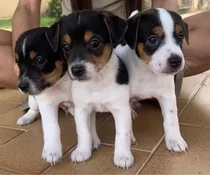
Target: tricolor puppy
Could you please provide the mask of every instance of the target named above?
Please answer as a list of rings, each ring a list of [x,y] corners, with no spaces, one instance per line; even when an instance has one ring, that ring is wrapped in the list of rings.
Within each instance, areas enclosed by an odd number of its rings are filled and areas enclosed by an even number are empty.
[[[58,122],[58,110],[59,106],[63,107],[73,115],[74,112],[72,104],[71,87],[71,80],[67,72],[67,63],[60,53],[59,44],[59,27],[60,22],[53,24],[50,28],[37,28],[23,33],[17,41],[15,51],[15,58],[20,70],[18,86],[20,91],[25,94],[29,94],[29,106],[30,108],[28,112],[18,120],[17,125],[24,125],[33,122],[40,112],[41,116],[44,135],[44,146],[42,156],[43,159],[52,164],[58,162],[62,156],[62,146],[60,136],[60,128]],[[93,129],[94,141],[98,143],[98,137],[95,130]],[[94,119],[93,121],[92,121],[95,126]],[[96,144],[95,148],[97,148]]]
[[[77,148],[71,153],[71,160],[75,162],[83,162],[91,157],[92,151],[92,138],[90,132],[94,128],[90,127],[91,113],[100,112],[105,112],[109,111],[112,113],[115,120],[116,132],[114,156],[114,164],[119,167],[126,168],[130,167],[133,163],[134,159],[130,150],[131,144],[131,128],[132,126],[131,111],[129,103],[129,82],[128,73],[124,64],[115,54],[113,48],[121,42],[127,27],[126,21],[108,12],[94,11],[79,11],[63,18],[61,36],[63,36],[62,46],[64,55],[68,61],[69,66],[68,67],[70,76],[73,81],[72,84],[72,95],[75,108],[75,119],[78,138],[78,143]]]
[[[50,28],[38,28],[30,30],[22,34],[19,38],[16,43],[15,53],[16,63],[18,64],[20,71],[18,86],[20,91],[25,94],[29,94],[29,106],[30,108],[28,112],[18,120],[17,125],[23,125],[31,123],[37,117],[40,112],[41,116],[44,135],[44,146],[42,154],[42,158],[48,162],[53,163],[57,162],[61,159],[62,155],[62,146],[60,136],[60,128],[58,122],[58,107],[61,102],[69,102],[65,104],[71,104],[71,93],[68,93],[71,86],[71,81],[66,73],[67,71],[67,64],[65,60],[61,57],[58,51],[58,47],[56,43],[58,43],[58,33],[53,33],[53,28],[58,26],[54,25]]]
[[[188,26],[177,13],[161,9],[151,9],[142,13],[134,12],[128,20],[128,29],[124,38],[127,44],[126,46],[119,45],[116,49],[117,56],[120,56],[125,63],[128,69],[129,75],[131,95],[131,101],[136,100],[137,101],[145,99],[156,98],[160,104],[164,120],[164,126],[166,145],[169,150],[179,152],[187,150],[187,145],[181,135],[178,121],[176,97],[175,93],[174,76],[184,68],[185,60],[182,51],[182,46],[184,38],[188,44]]]

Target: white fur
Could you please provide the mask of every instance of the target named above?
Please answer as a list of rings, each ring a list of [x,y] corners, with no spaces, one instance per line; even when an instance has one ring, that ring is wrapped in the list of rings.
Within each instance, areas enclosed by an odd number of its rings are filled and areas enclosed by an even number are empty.
[[[26,37],[23,42],[22,49],[22,51],[25,58],[26,53],[26,49],[25,49],[27,38],[28,37]]]
[[[114,53],[112,53],[111,57],[107,64],[97,73],[93,73],[89,70],[91,75],[91,79],[84,81],[78,81],[76,80],[72,82],[72,95],[75,106],[75,119],[77,131],[78,139],[78,144],[76,149],[72,152],[71,157],[72,161],[81,162],[85,161],[91,157],[92,151],[92,139],[90,132],[94,128],[90,127],[91,116],[90,116],[93,111],[100,112],[105,112],[109,111],[112,113],[115,120],[116,132],[115,144],[114,159],[114,164],[119,167],[126,168],[130,167],[133,163],[134,159],[130,150],[131,144],[131,126],[132,128],[131,112],[129,102],[130,95],[129,94],[129,85],[121,85],[117,84],[116,79],[117,70],[118,66],[118,59]]]
[[[130,16],[131,17],[132,17],[138,13],[140,11],[136,10],[132,12]]]
[[[156,98],[160,104],[164,120],[164,129],[165,133],[166,145],[168,149],[176,152],[183,151],[187,150],[187,144],[183,139],[180,132],[178,120],[177,108],[175,92],[174,78],[174,74],[160,74],[161,70],[164,66],[167,61],[166,59],[169,51],[175,53],[179,54],[184,59],[180,48],[176,45],[174,40],[172,36],[172,32],[173,22],[168,12],[162,9],[159,9],[160,18],[166,37],[166,43],[159,49],[153,54],[151,63],[149,65],[139,58],[137,56],[135,51],[130,49],[129,45],[123,46],[119,45],[115,50],[117,54],[125,63],[127,67],[129,72],[130,90],[131,99],[135,97],[142,99]],[[157,65],[161,62],[163,66],[162,68]]]
[[[150,63],[149,64],[150,68],[156,73],[162,73],[167,72],[168,68],[168,58],[169,58],[171,54],[175,54],[181,57],[182,59],[182,63],[178,71],[182,70],[184,67],[184,65],[185,63],[183,54],[179,45],[177,45],[173,36],[174,21],[172,19],[170,15],[166,10],[162,9],[158,9],[160,17],[160,21],[161,21],[165,36],[165,44],[159,47],[156,52],[152,55],[152,59]]]
[[[44,136],[44,146],[42,154],[42,158],[47,162],[52,164],[57,162],[61,159],[62,155],[62,146],[60,136],[60,129],[58,121],[58,109],[61,102],[72,101],[71,90],[71,81],[67,73],[53,86],[45,90],[41,94],[34,96],[29,96],[29,106],[30,108],[28,112],[20,118],[17,122],[18,125],[25,125],[30,123],[34,121],[40,112],[41,116]],[[91,131],[91,135],[93,132],[93,143],[95,144],[95,148],[97,148],[100,141],[98,137],[96,132],[95,121],[93,121],[94,126],[92,126],[93,130]],[[74,116],[74,110],[73,106],[69,106],[69,103],[63,103],[67,107],[69,112]]]

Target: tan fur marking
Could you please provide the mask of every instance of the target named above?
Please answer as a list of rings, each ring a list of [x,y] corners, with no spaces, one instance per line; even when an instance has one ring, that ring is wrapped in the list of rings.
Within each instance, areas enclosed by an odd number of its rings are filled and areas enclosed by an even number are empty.
[[[98,69],[102,69],[104,66],[109,60],[111,55],[112,47],[110,44],[106,44],[103,48],[102,54],[99,56],[97,56],[90,54],[87,55],[88,61],[89,61],[95,64]]]
[[[163,27],[156,27],[153,29],[153,33],[155,33],[158,37],[162,37],[164,33],[163,29],[161,28]]]
[[[37,54],[35,51],[30,51],[30,57],[32,60],[36,58]]]
[[[139,54],[141,59],[142,59],[148,64],[151,60],[152,59],[150,55],[147,55],[147,53],[145,53],[144,49],[144,45],[142,43],[138,43],[137,47],[138,53]]]
[[[175,25],[175,30],[177,34],[183,31],[182,26],[178,24]]]
[[[89,42],[89,41],[94,35],[92,32],[88,31],[86,32],[85,32],[84,36],[84,40],[85,42]]]
[[[47,74],[43,74],[42,78],[44,79],[48,82],[52,84],[55,84],[61,75],[62,73],[63,66],[63,62],[61,61],[56,61],[55,64],[55,68],[52,72]]]
[[[15,53],[15,61],[18,62],[19,61],[19,57],[17,53]]]
[[[68,44],[70,45],[71,43],[71,37],[67,34],[65,34],[64,37],[64,41]]]

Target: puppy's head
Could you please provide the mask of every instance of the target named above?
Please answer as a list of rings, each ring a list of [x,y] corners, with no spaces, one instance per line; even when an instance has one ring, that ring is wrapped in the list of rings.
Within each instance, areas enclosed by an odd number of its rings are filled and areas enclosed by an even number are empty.
[[[60,77],[64,74],[67,69],[67,64],[63,60],[59,54],[58,49],[58,33],[55,33],[60,29],[57,29],[58,25],[59,24],[55,24],[49,28],[38,28],[30,30],[22,34],[19,38],[16,43],[15,52],[15,58],[20,70],[18,85],[20,91],[27,94],[34,95],[41,93],[45,89],[54,85]]]
[[[117,46],[121,42],[127,27],[126,21],[116,16],[109,12],[101,11],[79,11],[64,17],[62,21],[61,36],[61,43],[63,52],[65,57],[68,61],[69,65],[69,72],[72,79],[82,80],[86,80],[90,79],[100,71],[106,64],[109,60],[111,56],[113,48]]]
[[[125,40],[128,45],[133,49],[135,49],[137,54],[139,58],[145,61],[155,73],[174,74],[183,69],[185,63],[183,54],[181,50],[184,38],[189,45],[188,27],[186,23],[182,20],[181,16],[174,12],[161,9],[152,9],[141,13],[137,13],[137,14],[128,19],[128,29],[125,35]]]

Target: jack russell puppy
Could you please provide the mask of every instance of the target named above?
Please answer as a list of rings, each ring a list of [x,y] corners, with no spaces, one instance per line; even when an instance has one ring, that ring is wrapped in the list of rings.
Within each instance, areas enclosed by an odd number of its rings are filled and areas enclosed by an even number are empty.
[[[116,131],[114,155],[114,163],[117,167],[126,168],[130,167],[133,163],[134,159],[131,150],[131,140],[135,140],[132,134],[132,123],[131,110],[129,102],[130,97],[129,84],[129,78],[127,70],[123,62],[115,54],[114,49],[122,40],[127,27],[127,22],[109,12],[103,11],[79,11],[66,16],[62,20],[61,35],[62,40],[63,53],[68,61],[68,72],[72,80],[72,94],[75,110],[75,119],[78,138],[78,143],[76,148],[71,155],[71,160],[74,162],[83,162],[89,159],[92,154],[92,140],[91,133],[92,127],[90,127],[91,114],[97,112],[111,112],[115,120]]]
[[[20,71],[18,85],[20,91],[25,94],[29,94],[29,111],[17,121],[17,125],[24,125],[32,123],[40,112],[41,115],[44,138],[44,146],[42,154],[42,158],[47,162],[52,164],[60,161],[62,154],[62,146],[60,136],[60,129],[58,121],[58,109],[60,105],[66,112],[69,112],[74,115],[71,92],[71,86],[72,82],[67,72],[68,66],[66,61],[60,53],[59,42],[59,32],[58,23],[56,23],[49,28],[43,27],[34,29],[24,32],[19,38],[16,43],[15,52],[15,56],[16,62],[19,67]],[[93,127],[90,133],[94,132],[93,143],[98,142],[98,137],[95,128],[95,117],[92,117]],[[94,149],[98,149],[96,145]]]
[[[116,48],[115,52],[123,61],[125,63],[129,73],[129,77],[131,100],[134,104],[141,100],[153,98],[157,99],[161,107],[164,120],[163,126],[164,126],[166,146],[170,151],[180,152],[184,151],[188,148],[186,143],[182,137],[180,131],[178,119],[176,98],[175,91],[174,76],[179,72],[183,70],[185,63],[184,56],[182,50],[182,46],[184,37],[187,43],[189,42],[188,29],[187,25],[177,13],[158,8],[159,9],[152,9],[142,12],[134,11],[129,19],[127,20],[128,24],[128,29],[125,35],[124,39],[127,45],[120,45]]]

